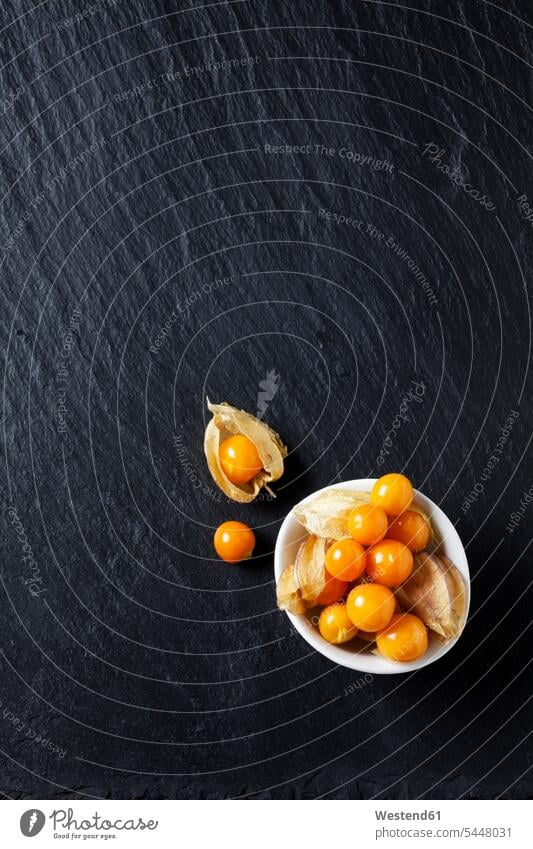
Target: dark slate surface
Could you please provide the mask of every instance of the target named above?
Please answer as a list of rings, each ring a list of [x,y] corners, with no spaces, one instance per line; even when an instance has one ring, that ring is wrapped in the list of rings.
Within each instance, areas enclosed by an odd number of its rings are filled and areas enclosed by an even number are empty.
[[[178,7],[172,2],[4,2],[2,6],[2,109],[1,316],[6,368],[3,386],[3,532],[0,682],[1,792],[7,797],[315,797],[531,797],[531,593],[530,330],[528,291],[533,227],[517,199],[533,200],[531,180],[531,8],[527,0],[442,2],[268,2],[261,0]],[[467,547],[473,578],[472,618],[460,646],[420,674],[366,680],[312,652],[275,608],[272,550],[280,521],[299,498],[328,482],[370,475],[382,468],[402,468],[451,515]],[[213,489],[202,455],[206,395],[255,411],[263,380],[272,382],[266,419],[284,435],[292,450],[276,501],[231,507]],[[212,527],[230,516],[257,527],[258,555],[250,565],[229,568],[211,557]],[[303,145],[300,152],[273,152],[274,145]],[[408,422],[396,420],[406,395]]]

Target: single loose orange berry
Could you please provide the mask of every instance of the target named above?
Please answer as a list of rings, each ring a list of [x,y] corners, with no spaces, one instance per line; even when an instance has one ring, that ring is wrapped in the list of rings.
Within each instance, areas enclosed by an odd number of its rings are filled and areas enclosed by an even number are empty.
[[[223,441],[219,448],[219,456],[220,464],[227,478],[234,484],[243,484],[256,477],[263,467],[259,453],[256,446],[249,438],[241,434],[237,434]]]
[[[372,545],[384,537],[388,527],[388,520],[385,512],[381,507],[366,503],[361,503],[350,512],[348,519],[348,529],[351,536],[355,541],[364,546]]]
[[[405,662],[415,660],[423,656],[427,649],[428,643],[427,629],[423,622],[416,615],[406,613],[404,614],[395,614],[386,628],[377,634],[376,642],[380,653],[391,660]]]
[[[405,511],[410,505],[414,496],[414,491],[411,482],[404,475],[397,473],[391,473],[383,476],[376,481],[372,488],[371,495],[372,503],[383,508],[386,513],[390,516],[396,516]]]
[[[221,524],[217,529],[214,535],[214,546],[217,553],[222,560],[231,563],[236,563],[250,558],[255,545],[255,536],[253,532],[246,524],[236,521],[228,521]]]
[[[324,639],[333,644],[341,644],[350,640],[357,635],[358,629],[354,626],[347,613],[345,604],[336,603],[330,605],[322,610],[319,619],[319,631]]]
[[[387,534],[387,538],[394,539],[404,544],[414,553],[421,551],[427,546],[431,537],[431,529],[429,523],[423,515],[413,510],[406,510],[394,519],[389,526]]]
[[[348,586],[347,582],[339,580],[335,577],[331,576],[326,569],[326,584],[316,601],[316,605],[326,606],[338,601],[344,596]]]
[[[350,537],[336,541],[327,549],[325,561],[328,572],[333,576],[344,581],[351,581],[355,580],[361,576],[365,569],[366,563],[366,552],[362,546]]]
[[[349,594],[346,604],[348,616],[356,627],[366,632],[372,632],[380,630],[386,627],[394,614],[395,606],[395,597],[389,588],[379,584],[363,584],[355,587]]]
[[[401,542],[387,538],[368,549],[366,571],[371,580],[378,584],[390,587],[398,586],[409,577],[413,568],[413,556],[410,550]]]

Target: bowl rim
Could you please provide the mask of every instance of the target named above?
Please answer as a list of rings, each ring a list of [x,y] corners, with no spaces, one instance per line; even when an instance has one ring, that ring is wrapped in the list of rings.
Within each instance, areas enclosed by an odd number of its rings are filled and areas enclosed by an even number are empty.
[[[465,550],[455,526],[441,508],[427,496],[415,489],[413,502],[424,509],[431,517],[442,543],[445,556],[450,555],[448,549],[453,548],[453,554],[450,558],[460,572],[465,582],[467,599],[464,626],[459,635],[438,646],[418,660],[402,663],[393,661],[369,652],[349,652],[349,643],[339,646],[328,643],[320,634],[307,615],[296,615],[286,612],[292,624],[305,641],[317,651],[336,664],[355,671],[376,674],[403,674],[424,668],[442,657],[449,652],[461,637],[468,620],[471,596],[470,573]],[[274,568],[276,583],[287,563],[285,548],[292,544],[286,539],[295,525],[302,529],[302,541],[307,533],[294,516],[294,507],[307,503],[321,493],[333,489],[346,489],[370,491],[377,478],[365,478],[343,481],[323,487],[309,494],[294,505],[281,524],[276,541],[274,553]]]

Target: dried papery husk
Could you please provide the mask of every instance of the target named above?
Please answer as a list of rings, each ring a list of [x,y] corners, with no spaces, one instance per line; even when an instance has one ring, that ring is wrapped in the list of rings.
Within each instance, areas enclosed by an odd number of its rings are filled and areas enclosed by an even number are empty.
[[[446,639],[454,638],[460,634],[464,626],[466,611],[466,590],[463,578],[450,559],[426,552],[422,552],[414,556],[414,568],[410,576],[396,591],[396,595],[405,610],[415,614],[435,633]]]
[[[280,609],[296,615],[302,615],[306,610],[306,604],[302,598],[302,594],[299,585],[296,564],[291,564],[284,570],[279,579],[277,585],[277,604]]]
[[[313,606],[326,585],[325,557],[328,544],[327,540],[311,535],[301,545],[295,561],[302,597],[308,607]]]
[[[447,569],[447,574],[451,580],[454,586],[453,607],[454,618],[458,625],[458,633],[461,633],[465,625],[467,609],[467,595],[465,582],[461,574],[450,559],[440,554],[439,558],[443,563]]]
[[[204,442],[204,449],[210,472],[218,487],[232,500],[243,503],[248,503],[254,500],[262,488],[266,488],[270,494],[274,496],[268,485],[281,477],[284,470],[284,459],[287,454],[287,449],[278,434],[265,423],[249,413],[238,409],[226,403],[212,404],[208,400],[207,405],[212,417],[206,428]],[[255,444],[263,465],[262,469],[255,478],[244,484],[234,484],[227,478],[220,464],[219,449],[223,440],[240,433],[247,437]]]
[[[325,491],[308,501],[297,505],[293,511],[296,518],[309,533],[321,538],[336,540],[349,536],[347,522],[349,514],[359,503],[370,503],[370,493],[336,489],[331,489]]]

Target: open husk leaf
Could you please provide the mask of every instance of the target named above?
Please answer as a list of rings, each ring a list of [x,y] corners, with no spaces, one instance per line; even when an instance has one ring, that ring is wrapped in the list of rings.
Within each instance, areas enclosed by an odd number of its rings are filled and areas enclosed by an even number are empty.
[[[303,614],[306,609],[306,605],[302,597],[301,591],[299,586],[297,569],[295,564],[291,564],[284,570],[279,579],[277,585],[277,603],[279,608],[293,614],[298,615]]]
[[[326,584],[325,554],[329,541],[310,535],[300,546],[294,563],[290,565],[284,570],[277,583],[277,602],[279,608],[294,614],[303,614],[308,607],[313,607]]]
[[[301,545],[296,558],[296,568],[302,597],[308,607],[313,606],[326,585],[325,557],[327,545],[327,540],[311,535]]]
[[[467,596],[465,583],[461,574],[450,559],[442,555],[438,557],[447,569],[447,573],[454,586],[453,609],[454,617],[458,625],[457,634],[461,633],[465,625],[467,610]]]
[[[207,405],[212,417],[206,428],[204,442],[204,449],[209,469],[216,484],[229,498],[237,502],[246,503],[252,502],[264,486],[273,495],[267,484],[280,479],[284,470],[284,459],[287,454],[287,449],[278,434],[261,420],[224,402],[220,404],[211,404],[208,399]],[[220,464],[219,455],[220,444],[226,439],[237,434],[247,436],[256,446],[264,467],[255,478],[245,484],[234,484],[226,476]]]
[[[414,556],[414,568],[410,576],[396,591],[396,595],[405,610],[416,614],[433,631],[446,639],[454,638],[460,634],[464,626],[466,610],[466,593],[463,578],[453,563],[447,558],[426,552],[422,552]]]
[[[331,489],[319,494],[309,501],[296,506],[293,511],[296,518],[309,533],[321,538],[339,540],[349,535],[347,524],[347,520],[351,510],[361,502],[370,502],[370,494],[366,492],[360,492],[337,489]]]

